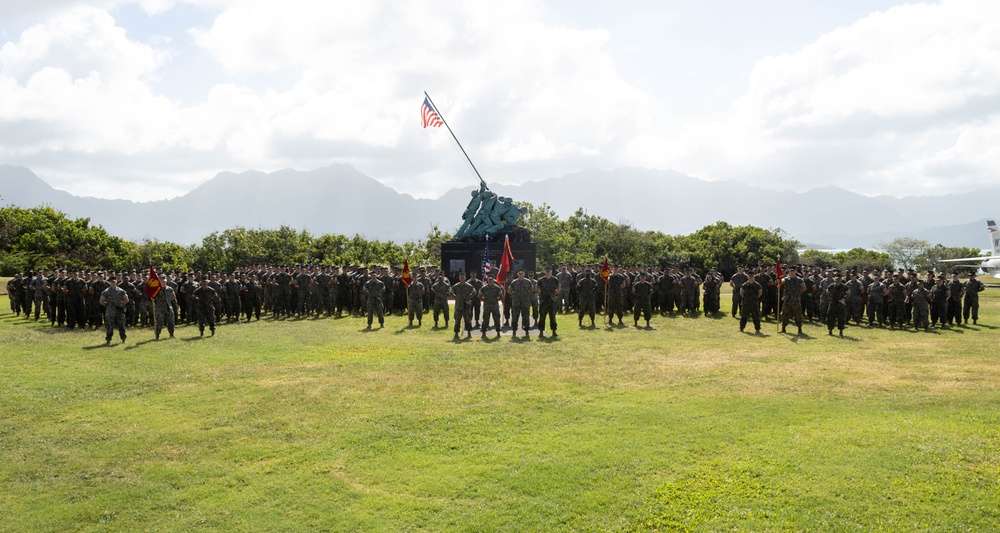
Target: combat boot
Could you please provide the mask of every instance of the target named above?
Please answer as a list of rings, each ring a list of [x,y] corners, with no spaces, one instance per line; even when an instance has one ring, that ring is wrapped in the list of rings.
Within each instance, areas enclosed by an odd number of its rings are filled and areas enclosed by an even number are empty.
[[[802,328],[801,326],[798,326],[797,330],[797,334],[798,336],[802,336],[803,335]]]

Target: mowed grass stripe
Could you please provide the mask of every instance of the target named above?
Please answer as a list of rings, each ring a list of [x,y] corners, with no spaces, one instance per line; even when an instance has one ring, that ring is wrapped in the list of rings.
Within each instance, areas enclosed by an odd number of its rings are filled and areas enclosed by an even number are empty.
[[[764,326],[765,337],[740,334],[733,318],[654,318],[654,330],[576,328],[575,316],[561,315],[558,341],[451,341],[451,330],[408,329],[404,317],[389,317],[385,330],[365,332],[362,319],[282,320],[220,327],[216,338],[199,338],[195,327],[179,327],[177,340],[153,342],[151,330],[131,330],[128,344],[103,347],[103,332],[67,332],[0,314],[0,392],[4,398],[0,428],[0,503],[7,512],[0,529],[12,531],[86,530],[456,530],[481,531],[624,530],[986,530],[1000,528],[999,387],[994,325],[1000,300],[989,290],[983,295],[983,324],[928,333],[848,328],[848,339],[828,338],[824,327],[807,325],[804,339],[776,333],[773,322]]]

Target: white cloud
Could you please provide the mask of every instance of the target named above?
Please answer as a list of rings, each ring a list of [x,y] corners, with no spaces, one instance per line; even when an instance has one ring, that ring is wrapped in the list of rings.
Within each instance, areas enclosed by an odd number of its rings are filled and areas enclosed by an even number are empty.
[[[732,119],[722,123],[689,125],[684,169],[719,178],[747,178],[764,185],[803,189],[832,183],[866,194],[914,194],[942,192],[957,183],[993,184],[982,177],[1000,172],[1000,158],[982,156],[993,151],[986,139],[996,139],[1000,128],[1000,3],[953,0],[934,4],[903,5],[867,17],[854,24],[829,33],[795,53],[761,59],[753,70],[746,95],[736,103]],[[715,161],[705,156],[715,152]]]

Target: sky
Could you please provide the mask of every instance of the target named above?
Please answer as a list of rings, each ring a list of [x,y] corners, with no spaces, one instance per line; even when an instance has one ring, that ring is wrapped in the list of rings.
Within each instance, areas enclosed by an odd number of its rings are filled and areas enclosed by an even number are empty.
[[[706,180],[734,180],[772,189],[801,191],[833,185],[865,195],[932,195],[971,191],[995,185],[1000,174],[1000,1],[963,0],[911,3],[882,0],[720,0],[716,1],[658,0],[358,1],[266,0],[0,0],[0,163],[26,166],[54,187],[79,195],[147,201],[179,196],[223,171],[311,169],[343,162],[401,192],[432,199],[452,188],[472,186],[479,181],[445,128],[423,128],[419,119],[424,90],[429,94],[486,181],[514,185],[584,170],[629,167],[671,169]]]

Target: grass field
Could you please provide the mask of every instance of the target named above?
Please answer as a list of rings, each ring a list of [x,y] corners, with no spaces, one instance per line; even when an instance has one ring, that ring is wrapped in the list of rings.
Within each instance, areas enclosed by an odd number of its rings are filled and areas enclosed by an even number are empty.
[[[924,333],[848,328],[846,338],[827,337],[825,328],[807,324],[805,338],[779,334],[767,323],[764,336],[740,334],[733,318],[654,318],[653,329],[578,329],[575,318],[562,315],[559,340],[452,341],[450,331],[406,328],[403,317],[388,318],[386,329],[365,333],[362,319],[286,320],[220,327],[215,338],[198,338],[196,327],[179,327],[177,339],[153,341],[151,330],[132,330],[127,344],[104,347],[103,332],[60,331],[4,313],[0,315],[0,530],[7,531],[314,531],[912,531],[1000,531],[1000,290],[983,293],[980,325]]]

